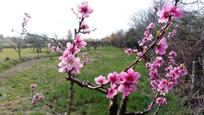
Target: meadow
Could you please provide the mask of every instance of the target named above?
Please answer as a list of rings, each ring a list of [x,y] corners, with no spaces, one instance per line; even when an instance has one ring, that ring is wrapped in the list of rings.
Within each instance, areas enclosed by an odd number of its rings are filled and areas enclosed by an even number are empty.
[[[17,52],[12,48],[4,48],[2,52],[0,52],[0,72],[9,68],[23,61],[29,60],[27,59],[30,58],[35,58],[39,57],[48,56],[48,52],[49,53],[47,48],[43,48],[42,50],[43,51],[38,54],[34,51],[32,50],[34,49],[30,48],[21,49],[22,60],[19,60],[19,57]],[[6,59],[7,58],[9,59]]]
[[[53,57],[43,60],[39,63],[33,64],[31,68],[0,81],[0,113],[14,113],[20,115],[27,113],[34,115],[52,114],[49,107],[44,105],[49,105],[52,109],[54,111],[58,113],[64,113],[66,110],[67,99],[69,84],[65,79],[66,74],[62,74],[57,71],[58,57]],[[88,80],[94,82],[94,78],[100,75],[106,76],[109,72],[115,71],[119,72],[129,65],[135,58],[134,56],[128,56],[119,48],[106,47],[104,48],[97,48],[97,50],[91,49],[88,52],[89,62],[78,77],[80,79],[84,80]],[[75,85],[75,89],[73,109],[72,115],[106,115],[108,112],[108,108],[109,102],[105,95],[102,95],[98,92],[91,90],[85,89]],[[151,101],[154,96],[150,88],[149,81],[147,77],[148,71],[145,67],[143,61],[136,66],[135,70],[141,72],[140,83],[137,91],[129,96],[129,102],[127,107],[127,111],[140,111],[144,110]],[[180,115],[187,114],[187,110],[183,105],[183,100],[180,98],[174,95],[173,96],[174,92],[167,94],[168,104],[161,109],[159,114],[162,115]],[[32,106],[31,99],[30,83],[34,83],[38,84],[37,91],[43,93],[45,97],[43,103],[39,103]],[[0,55],[0,59],[7,55],[1,56]]]
[[[18,53],[12,48],[4,48],[2,52],[0,52],[0,62],[4,61],[6,57],[9,57],[11,59],[18,59],[19,57],[18,58]],[[22,57],[30,57],[37,56],[37,53],[35,51],[34,52],[32,48],[26,48],[22,49],[21,53]],[[38,54],[40,55],[46,55],[47,53],[47,48],[43,48],[41,53]]]

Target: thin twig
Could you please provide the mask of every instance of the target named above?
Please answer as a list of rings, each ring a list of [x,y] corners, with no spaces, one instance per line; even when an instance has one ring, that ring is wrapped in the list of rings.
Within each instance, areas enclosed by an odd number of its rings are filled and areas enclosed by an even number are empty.
[[[158,106],[157,110],[152,114],[154,115],[158,114],[159,111],[161,107],[162,106]]]

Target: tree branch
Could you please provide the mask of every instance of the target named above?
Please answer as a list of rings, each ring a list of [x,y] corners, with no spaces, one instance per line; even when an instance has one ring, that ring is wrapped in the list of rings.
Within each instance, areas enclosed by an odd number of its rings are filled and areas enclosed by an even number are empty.
[[[66,77],[66,80],[68,80],[72,81],[78,85],[83,88],[84,87],[92,90],[96,90],[103,93],[104,94],[108,93],[107,92],[107,90],[100,87],[96,88],[94,87],[97,87],[93,84],[87,81],[81,81],[75,78],[71,77],[70,78]]]

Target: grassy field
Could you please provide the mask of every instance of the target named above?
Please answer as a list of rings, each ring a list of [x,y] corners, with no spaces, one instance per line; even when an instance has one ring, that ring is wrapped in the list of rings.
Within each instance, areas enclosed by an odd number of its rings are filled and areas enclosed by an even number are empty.
[[[19,58],[18,54],[14,49],[10,48],[6,48],[1,52],[0,53],[0,72],[9,68],[21,62],[22,61],[24,60],[19,60]],[[42,56],[40,57],[48,55],[47,50],[46,48],[42,49],[42,52],[37,55],[36,51],[35,53],[31,48],[25,48],[27,49],[22,49],[21,54],[22,52],[22,59],[23,57],[25,62],[25,58],[30,57],[37,57]],[[6,60],[5,62],[5,60],[8,56],[9,60]]]
[[[18,53],[12,48],[4,48],[2,52],[0,52],[0,62],[4,61],[6,57],[9,57],[11,59],[18,59],[19,57],[18,58]],[[22,57],[26,57],[37,56],[37,53],[32,50],[32,48],[25,48],[27,49],[22,49],[21,54],[22,52]],[[47,53],[46,54],[47,49],[45,47],[40,54],[39,52],[39,55],[46,55]]]
[[[0,112],[15,112],[20,115],[25,113],[23,112],[30,112],[37,115],[41,114],[45,114],[49,109],[40,103],[34,106],[33,107],[30,100],[31,94],[29,87],[32,82],[38,84],[38,92],[42,92],[46,97],[44,102],[52,106],[55,111],[62,113],[66,111],[66,103],[68,92],[69,87],[68,82],[64,78],[66,74],[62,74],[57,71],[57,62],[58,64],[57,57],[51,59],[47,61],[44,61],[40,64],[35,65],[30,69],[16,75],[6,80],[0,82]],[[125,68],[129,64],[134,60],[134,56],[130,57],[125,55],[120,49],[110,48],[100,48],[96,50],[89,50],[88,54],[90,62],[82,71],[78,78],[80,79],[93,81],[96,76],[102,75],[106,75],[110,72],[116,71],[119,72]],[[87,89],[81,88],[75,85],[75,93],[73,109],[73,115],[106,115],[108,111],[107,110],[109,103],[108,99],[103,95],[99,92],[91,91]],[[129,101],[127,109],[130,111],[144,110],[153,97],[153,95],[149,87],[149,81],[147,80],[147,76],[148,72],[145,68],[143,63],[141,63],[134,69],[141,73],[140,84],[137,92],[130,95]],[[167,96],[169,104],[161,109],[159,115],[180,115],[187,114],[185,109],[182,105],[182,99],[175,96],[173,96],[173,92]]]

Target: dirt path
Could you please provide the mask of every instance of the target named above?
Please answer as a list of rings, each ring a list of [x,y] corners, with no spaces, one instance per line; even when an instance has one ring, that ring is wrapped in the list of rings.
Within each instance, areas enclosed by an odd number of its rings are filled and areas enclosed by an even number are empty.
[[[18,73],[22,72],[32,67],[32,66],[41,62],[50,59],[48,58],[42,58],[38,59],[35,59],[31,60],[18,64],[11,68],[0,73],[0,81],[8,78],[17,74]]]

